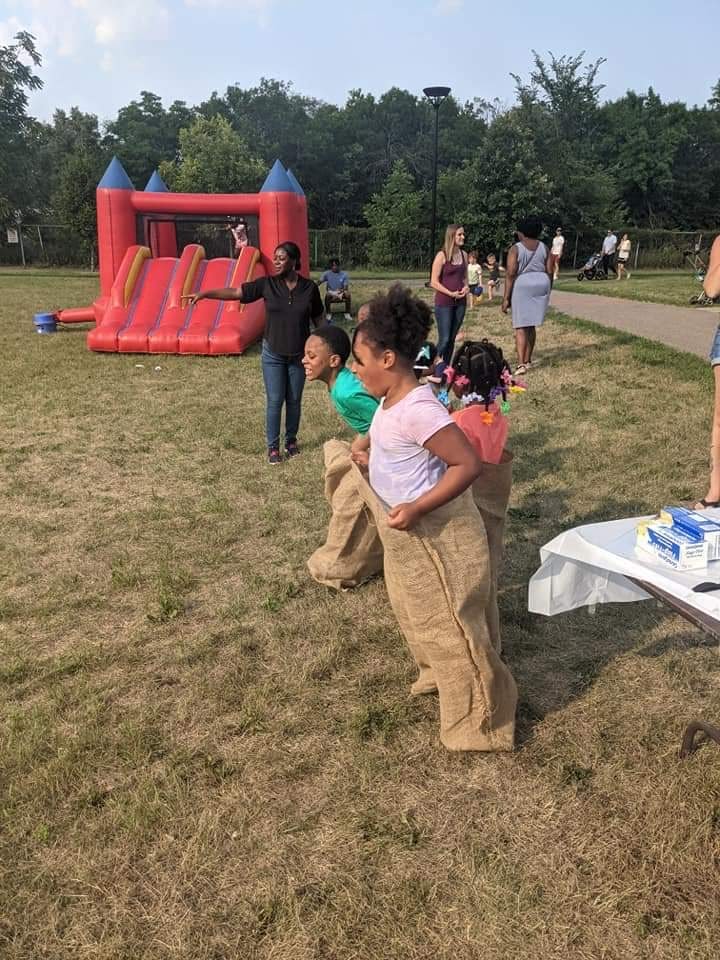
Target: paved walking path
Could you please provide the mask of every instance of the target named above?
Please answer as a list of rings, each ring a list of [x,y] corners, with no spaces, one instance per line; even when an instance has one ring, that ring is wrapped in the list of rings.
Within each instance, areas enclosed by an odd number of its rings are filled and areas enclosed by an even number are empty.
[[[572,293],[554,289],[551,295],[550,305],[567,314],[659,342],[683,351],[707,358],[714,335],[720,321],[720,308],[694,308],[642,302],[593,294]]]

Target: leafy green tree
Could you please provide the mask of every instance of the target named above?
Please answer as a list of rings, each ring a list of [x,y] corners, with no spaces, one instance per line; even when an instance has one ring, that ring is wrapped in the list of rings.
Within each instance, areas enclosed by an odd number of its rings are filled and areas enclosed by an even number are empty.
[[[248,143],[252,145],[254,155],[263,158],[269,167],[278,157],[287,166],[296,167],[311,116],[319,104],[314,99],[302,96],[293,92],[292,83],[262,78],[258,86],[246,90],[234,85],[228,87],[222,98],[214,92],[210,99],[199,106],[199,114],[205,117],[222,116],[230,122],[234,130]]]
[[[584,232],[603,230],[625,218],[613,173],[604,162],[599,149],[600,133],[602,126],[599,98],[603,85],[597,82],[598,71],[605,61],[601,58],[589,64],[583,64],[584,52],[577,55],[556,57],[551,53],[547,63],[533,50],[534,66],[527,85],[515,74],[518,102],[517,110],[526,129],[532,130],[534,135],[534,150],[539,168],[554,187],[553,196],[547,199],[543,217],[549,224],[562,223],[565,229],[570,227]],[[543,208],[537,203],[538,213]]]
[[[525,124],[520,111],[512,110],[496,118],[472,161],[460,170],[444,174],[439,181],[439,207],[444,222],[457,222],[465,225],[469,244],[486,252],[505,249],[511,242],[518,220],[533,212],[547,220],[554,203],[555,187],[551,178],[542,168],[538,158],[533,129]]]
[[[664,105],[651,87],[645,96],[630,92],[620,100],[604,106],[602,113],[606,127],[603,152],[606,164],[611,170],[623,201],[627,208],[629,221],[636,226],[663,227],[668,225],[672,203],[673,170],[677,149],[686,136],[686,109],[680,104]]]
[[[142,189],[152,173],[162,161],[172,160],[176,157],[179,131],[189,126],[195,114],[194,108],[189,108],[183,101],[175,101],[168,110],[164,108],[160,97],[152,92],[142,91],[139,101],[133,101],[119,111],[116,119],[107,126],[106,150],[118,156],[136,187]]]
[[[249,146],[222,116],[217,115],[211,118],[198,118],[187,128],[181,130],[179,136],[179,155],[177,160],[160,164],[160,173],[173,191],[184,192],[230,193],[254,192],[259,189],[267,172],[266,164],[259,158],[251,153]]]
[[[65,155],[57,172],[56,181],[50,202],[53,218],[57,221],[70,227],[75,244],[84,260],[89,260],[96,244],[96,187],[104,169],[106,158],[98,145],[87,149],[79,149]]]
[[[683,136],[674,153],[672,168],[672,189],[666,200],[666,223],[674,227],[687,230],[706,228],[711,231],[717,231],[720,220],[720,110],[715,109],[696,108],[687,111],[683,126]]]
[[[51,124],[37,124],[37,138],[33,150],[37,175],[35,198],[38,216],[47,221],[69,226],[71,233],[63,234],[62,245],[56,254],[64,262],[89,261],[96,237],[95,190],[109,159],[102,147],[102,138],[96,116],[72,107],[69,111],[55,110]]]
[[[41,87],[43,82],[33,72],[33,67],[41,66],[41,58],[35,47],[35,38],[23,30],[14,36],[15,43],[0,47],[0,218],[13,218],[16,212],[22,214],[35,207],[36,178],[34,167],[37,124],[27,113],[28,93]],[[26,64],[23,58],[29,59],[31,65]]]
[[[720,109],[720,81],[719,79],[712,89],[711,96],[708,101],[709,106],[714,109]]]
[[[427,233],[423,226],[428,222],[426,193],[417,189],[404,161],[398,159],[379,193],[373,196],[365,209],[365,214],[370,230],[369,254],[373,264],[378,266],[409,265],[417,263],[427,249]]]

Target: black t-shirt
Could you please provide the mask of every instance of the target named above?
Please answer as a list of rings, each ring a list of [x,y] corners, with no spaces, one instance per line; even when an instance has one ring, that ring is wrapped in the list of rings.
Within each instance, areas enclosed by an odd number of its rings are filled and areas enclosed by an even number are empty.
[[[264,298],[266,310],[266,318],[264,336],[270,349],[281,356],[294,357],[303,354],[305,341],[309,337],[311,320],[317,322],[324,312],[318,285],[313,281],[298,274],[296,286],[290,291],[284,279],[274,276],[261,278],[242,284],[240,301],[247,304]]]

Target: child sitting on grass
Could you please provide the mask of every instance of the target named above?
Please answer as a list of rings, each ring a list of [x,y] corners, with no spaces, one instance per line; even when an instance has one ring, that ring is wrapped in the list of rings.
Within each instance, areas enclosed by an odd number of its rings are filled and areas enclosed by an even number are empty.
[[[338,413],[351,429],[364,436],[368,433],[372,419],[378,407],[379,401],[368,393],[353,372],[345,366],[351,351],[350,340],[346,332],[335,325],[327,324],[317,328],[307,339],[302,363],[308,381],[319,380],[326,384],[330,399]]]
[[[491,565],[484,523],[468,489],[483,469],[479,458],[463,433],[437,398],[429,384],[419,385],[412,367],[433,323],[429,306],[398,285],[370,301],[368,313],[356,329],[353,345],[355,371],[368,392],[382,399],[363,447],[352,454],[356,464],[369,466],[369,485],[358,472],[358,492],[372,512],[384,552],[384,574],[390,602],[418,666],[420,675],[410,689],[413,694],[438,692],[440,701],[440,739],[449,750],[512,750],[517,693],[513,678],[492,644],[490,624]]]

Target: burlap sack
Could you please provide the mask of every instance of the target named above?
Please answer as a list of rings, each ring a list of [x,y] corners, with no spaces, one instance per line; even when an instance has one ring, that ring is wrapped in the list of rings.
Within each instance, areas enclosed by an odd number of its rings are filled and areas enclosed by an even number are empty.
[[[491,574],[487,535],[470,490],[424,517],[412,531],[395,531],[387,525],[386,511],[357,467],[352,466],[359,479],[358,491],[373,514],[384,549],[385,580],[391,605],[421,672],[412,692],[438,690],[440,705],[440,740],[450,750],[500,751],[513,749],[517,691],[512,675],[492,645],[488,621]]]
[[[492,644],[498,653],[501,651],[500,621],[497,598],[498,592],[498,581],[502,568],[504,549],[504,528],[512,482],[512,454],[504,449],[500,464],[484,463],[482,473],[472,485],[472,493],[474,501],[482,517],[486,531],[490,560],[490,591],[487,609],[488,627]]]
[[[350,459],[350,446],[346,442],[334,440],[324,444],[325,472],[325,493],[332,512],[325,544],[313,553],[307,562],[311,576],[321,584],[337,589],[352,588],[379,573],[383,570],[383,549],[374,520],[358,489],[361,476]]]

